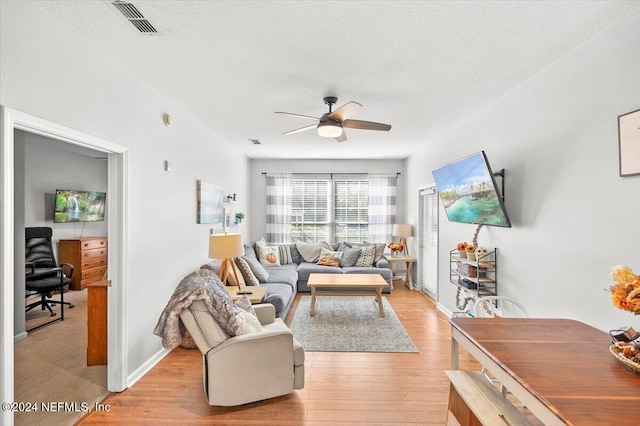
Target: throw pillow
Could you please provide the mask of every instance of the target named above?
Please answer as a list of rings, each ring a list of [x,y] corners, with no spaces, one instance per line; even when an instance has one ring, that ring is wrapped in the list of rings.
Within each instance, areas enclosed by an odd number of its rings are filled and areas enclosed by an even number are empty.
[[[256,316],[250,313],[243,311],[236,313],[236,317],[238,320],[239,326],[235,333],[237,336],[247,334],[257,333],[267,331],[261,324]]]
[[[324,248],[328,250],[333,249],[326,243],[316,243],[296,242],[296,247],[305,261],[311,263],[315,263],[319,260],[321,249]]]
[[[273,246],[259,245],[256,242],[256,247],[259,247],[258,252],[260,264],[266,267],[279,266],[281,265],[279,255],[279,249],[277,246]]]
[[[286,244],[280,244],[282,245],[278,245],[279,255],[280,265],[293,264],[293,260],[291,252],[290,245]]]
[[[322,248],[321,251],[320,257],[317,263],[319,265],[338,267],[340,266],[340,261],[342,257],[342,252],[332,251]]]
[[[245,281],[246,285],[253,286],[260,285],[260,283],[256,276],[253,273],[249,265],[246,260],[241,257],[237,257],[239,258],[235,258],[236,265],[237,265]]]
[[[376,246],[375,247],[375,257],[374,262],[378,261],[383,257],[384,251],[386,247],[386,243],[370,243],[365,241],[364,244],[368,244]]]
[[[254,309],[249,298],[245,295],[242,296],[242,297],[235,302],[234,301],[234,306],[238,308],[240,310],[251,314],[255,316],[256,316],[255,310]]]
[[[259,282],[263,283],[267,281],[269,277],[269,273],[266,270],[260,263],[258,259],[245,256],[241,257],[248,263],[253,273],[259,281]]]
[[[354,266],[359,267],[372,267],[375,257],[375,246],[372,245],[368,246],[361,246],[361,252]]]
[[[344,246],[341,246],[341,249],[339,251],[344,252],[340,261],[340,267],[353,267],[358,259],[361,253],[361,248],[357,247],[352,248]]]

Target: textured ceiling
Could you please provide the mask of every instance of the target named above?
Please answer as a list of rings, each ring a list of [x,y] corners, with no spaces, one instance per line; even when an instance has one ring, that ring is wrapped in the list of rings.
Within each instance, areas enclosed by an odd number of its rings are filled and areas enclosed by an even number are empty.
[[[467,1],[463,2],[369,1],[131,1],[159,31],[155,36],[142,35],[107,1],[37,1],[37,5],[103,54],[193,115],[213,132],[253,158],[403,158],[525,80],[639,6],[640,1]],[[352,118],[390,123],[393,127],[389,133],[349,129],[347,143],[319,137],[314,130],[284,137],[281,133],[312,123],[303,119],[273,114],[279,110],[318,117],[328,110],[321,99],[328,95],[338,96],[338,105],[354,100],[365,106]],[[247,139],[259,139],[263,145],[252,145]]]

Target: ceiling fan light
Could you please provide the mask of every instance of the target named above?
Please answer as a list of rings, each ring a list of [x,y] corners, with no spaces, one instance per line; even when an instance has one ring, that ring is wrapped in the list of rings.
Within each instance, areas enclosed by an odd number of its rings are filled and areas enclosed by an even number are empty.
[[[338,123],[328,122],[320,122],[317,127],[318,133],[320,137],[334,138],[339,137],[342,133],[343,129]]]

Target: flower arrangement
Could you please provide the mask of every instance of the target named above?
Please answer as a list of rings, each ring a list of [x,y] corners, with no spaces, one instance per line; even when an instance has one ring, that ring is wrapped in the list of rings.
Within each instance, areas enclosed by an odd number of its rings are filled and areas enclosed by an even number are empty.
[[[460,243],[458,243],[457,248],[459,255],[460,258],[462,258],[466,259],[467,257],[466,247],[468,246],[468,243],[464,242]]]
[[[631,269],[625,266],[619,265],[612,268],[611,276],[617,282],[610,287],[612,302],[616,308],[632,312],[636,315],[640,315],[640,276],[634,274]]]
[[[387,246],[391,251],[395,253],[395,252],[400,251],[404,251],[404,245],[398,242],[392,242],[387,245]]]
[[[475,247],[473,244],[467,244],[464,250],[468,253],[475,253],[476,248]]]

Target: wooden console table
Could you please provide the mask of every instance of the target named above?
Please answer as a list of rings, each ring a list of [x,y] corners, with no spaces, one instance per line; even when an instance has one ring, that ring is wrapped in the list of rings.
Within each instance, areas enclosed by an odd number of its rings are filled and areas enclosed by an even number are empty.
[[[107,328],[108,290],[111,281],[103,280],[98,282],[87,285],[87,364],[88,366],[97,365],[107,365],[107,353],[108,349],[107,344],[108,339]]]
[[[578,321],[561,319],[452,318],[450,322],[452,327],[452,370],[458,370],[458,344],[462,346],[497,378],[520,401],[545,425],[597,425],[634,424],[640,417],[640,377],[625,369],[608,351],[612,340],[608,334]]]

